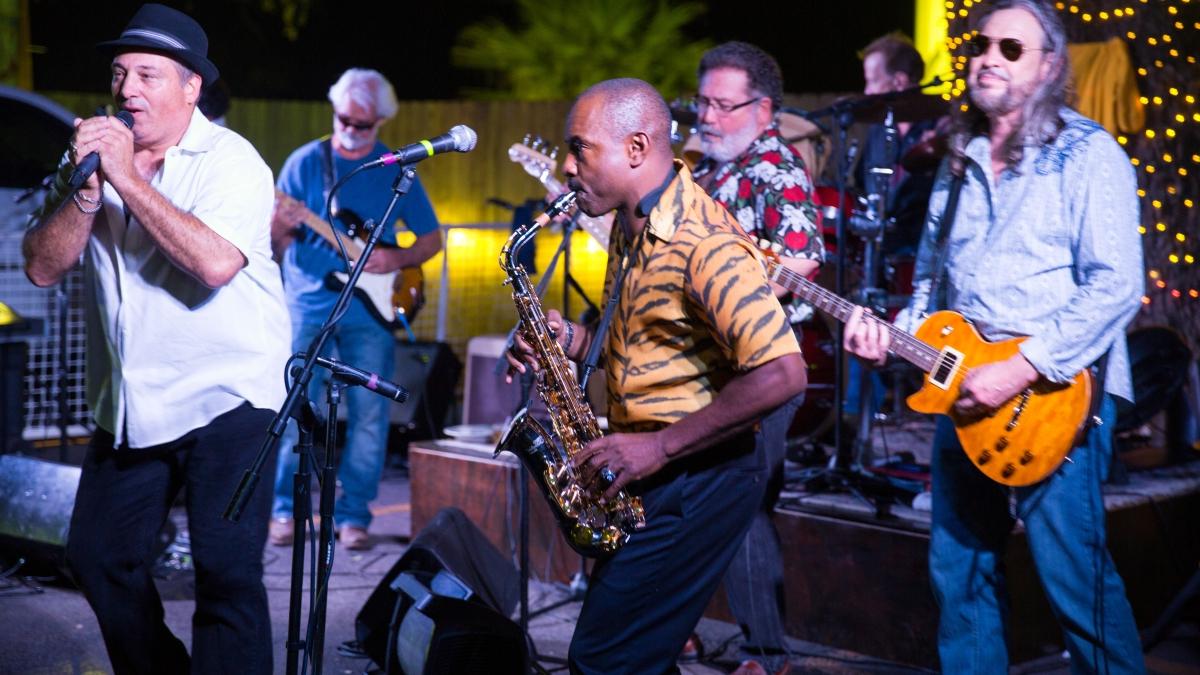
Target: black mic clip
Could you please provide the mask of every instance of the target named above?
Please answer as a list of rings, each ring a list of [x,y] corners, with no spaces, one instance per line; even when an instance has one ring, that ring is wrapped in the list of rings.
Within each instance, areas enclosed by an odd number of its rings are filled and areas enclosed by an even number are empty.
[[[402,403],[409,399],[410,394],[407,389],[376,374],[336,360],[318,356],[315,360],[317,364],[329,370],[334,378],[351,385],[362,386],[386,398]],[[303,359],[307,358],[306,353],[297,353],[296,358]]]

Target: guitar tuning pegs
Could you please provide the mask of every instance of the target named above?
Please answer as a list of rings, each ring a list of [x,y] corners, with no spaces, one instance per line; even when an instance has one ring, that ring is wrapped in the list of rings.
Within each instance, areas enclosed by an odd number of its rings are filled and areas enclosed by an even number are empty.
[[[524,135],[522,143],[526,146],[531,146],[532,138],[531,134],[528,133]]]
[[[556,160],[557,154],[559,150],[558,146],[554,146],[551,150],[548,155],[550,160]]]
[[[760,248],[765,249],[770,248],[770,241],[764,238],[760,238],[757,242]]]
[[[783,248],[782,244],[777,243],[773,243],[771,246],[772,251],[778,254],[782,252]]]

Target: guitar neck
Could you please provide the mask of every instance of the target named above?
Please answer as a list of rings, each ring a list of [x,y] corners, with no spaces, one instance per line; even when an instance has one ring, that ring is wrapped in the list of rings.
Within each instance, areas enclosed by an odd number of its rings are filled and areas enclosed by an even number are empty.
[[[845,323],[857,305],[846,300],[774,260],[769,264],[768,275],[769,279],[787,289],[840,322]],[[931,372],[936,363],[939,352],[928,344],[889,323],[880,322],[888,331],[890,338],[889,352],[902,358],[926,372]]]
[[[338,239],[333,231],[333,227],[326,221],[309,211],[303,219],[304,224],[328,242],[336,249],[338,245]],[[348,255],[353,259],[357,260],[361,256],[362,246],[358,241],[348,236],[342,236],[341,240],[345,247]]]

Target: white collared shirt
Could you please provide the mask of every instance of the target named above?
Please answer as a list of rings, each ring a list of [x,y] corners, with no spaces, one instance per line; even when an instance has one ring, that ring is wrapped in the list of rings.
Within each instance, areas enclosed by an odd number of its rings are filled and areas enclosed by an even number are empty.
[[[252,145],[233,131],[214,125],[196,109],[180,144],[169,149],[151,185],[184,212],[191,214],[240,250],[247,262],[227,285],[211,290],[171,262],[136,219],[125,212],[123,202],[111,184],[103,185],[104,211],[98,216],[84,256],[88,325],[88,402],[98,425],[114,434],[116,444],[142,448],[172,441],[246,402],[257,408],[278,410],[284,399],[284,366],[290,354],[291,330],[278,267],[271,256],[270,225],[274,198],[273,175]]]

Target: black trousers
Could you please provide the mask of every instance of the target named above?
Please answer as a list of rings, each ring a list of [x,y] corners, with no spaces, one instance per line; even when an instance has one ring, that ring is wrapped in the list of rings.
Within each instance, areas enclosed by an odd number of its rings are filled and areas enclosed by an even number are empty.
[[[569,651],[570,671],[575,675],[656,675],[679,672],[675,661],[744,538],[765,489],[764,456],[754,452],[754,435],[748,432],[719,446],[669,465],[641,491],[648,525],[611,557],[597,561]]]
[[[83,465],[66,551],[67,563],[97,617],[115,673],[272,673],[270,622],[262,563],[271,499],[270,481],[259,486],[238,523],[229,523],[220,516],[263,439],[274,413],[244,404],[172,442],[144,449],[113,448],[114,435],[97,429]],[[195,565],[195,613],[193,618],[192,657],[165,624],[163,606],[151,575],[155,552],[155,540],[180,489],[184,486],[192,553]],[[274,452],[262,474],[273,476]]]

